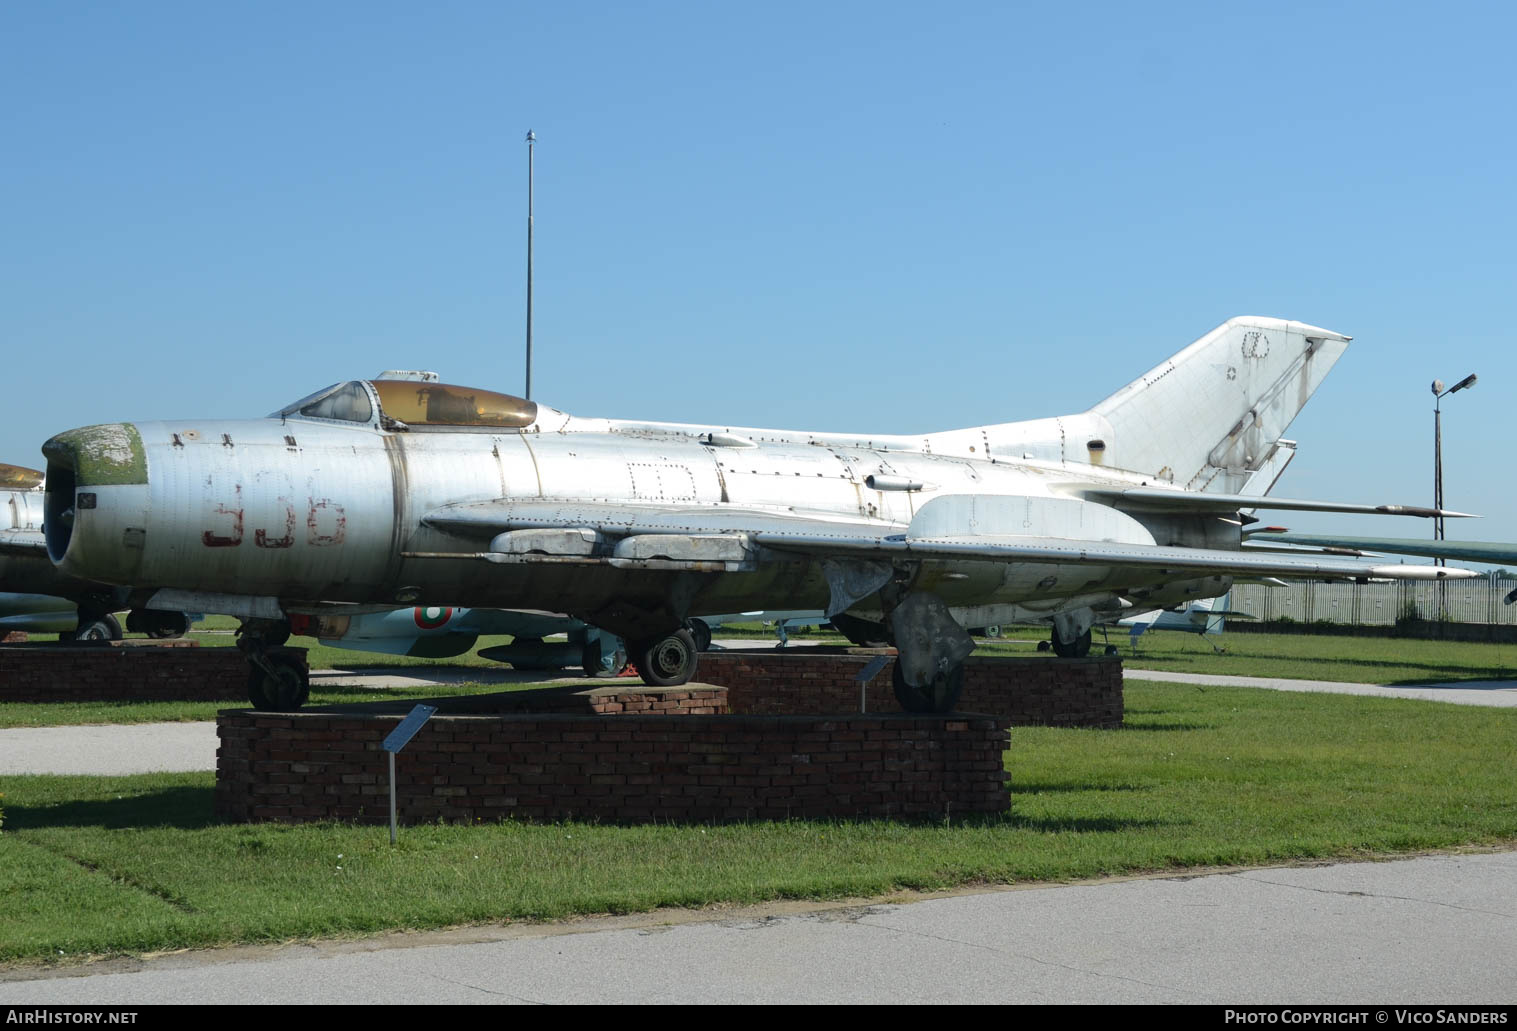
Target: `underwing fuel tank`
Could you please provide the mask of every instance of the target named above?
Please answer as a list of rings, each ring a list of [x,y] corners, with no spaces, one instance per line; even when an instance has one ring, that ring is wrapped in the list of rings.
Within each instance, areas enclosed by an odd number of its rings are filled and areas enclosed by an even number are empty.
[[[189,590],[226,590],[229,585],[246,594],[367,598],[383,581],[395,557],[395,498],[389,460],[381,437],[346,433],[342,428],[288,425],[272,421],[192,424],[154,422],[107,424],[67,431],[50,439],[42,449],[49,462],[44,527],[48,553],[60,571],[127,586],[170,584]]]

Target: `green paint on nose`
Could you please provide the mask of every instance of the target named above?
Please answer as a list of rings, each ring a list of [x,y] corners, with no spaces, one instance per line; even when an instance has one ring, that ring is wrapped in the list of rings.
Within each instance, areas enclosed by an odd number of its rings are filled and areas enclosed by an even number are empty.
[[[145,452],[139,432],[134,424],[103,424],[71,430],[50,438],[41,448],[49,462],[73,470],[76,487],[128,484],[144,484],[148,482]]]

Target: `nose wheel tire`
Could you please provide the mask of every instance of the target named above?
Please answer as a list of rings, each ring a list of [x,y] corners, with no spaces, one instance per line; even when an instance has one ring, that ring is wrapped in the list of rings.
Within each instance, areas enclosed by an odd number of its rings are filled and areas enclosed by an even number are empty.
[[[632,659],[643,681],[652,686],[675,686],[688,682],[695,673],[699,655],[694,639],[689,630],[681,629],[665,637],[630,644]]]
[[[953,711],[962,692],[964,672],[961,664],[944,673],[937,674],[929,684],[920,688],[906,683],[899,661],[892,666],[892,683],[897,701],[907,713],[947,713]]]
[[[261,711],[280,712],[296,712],[309,698],[309,679],[305,671],[299,663],[285,656],[267,656],[271,669],[267,671],[256,666],[250,670],[248,683],[249,699],[254,708]]]

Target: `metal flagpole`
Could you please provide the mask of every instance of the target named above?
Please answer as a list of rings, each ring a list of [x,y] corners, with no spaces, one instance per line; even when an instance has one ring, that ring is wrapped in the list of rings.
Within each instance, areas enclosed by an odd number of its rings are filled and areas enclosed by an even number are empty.
[[[533,320],[533,235],[534,227],[533,204],[533,166],[535,133],[529,129],[526,138],[529,154],[529,201],[527,235],[527,278],[525,398],[530,401],[532,392]]]

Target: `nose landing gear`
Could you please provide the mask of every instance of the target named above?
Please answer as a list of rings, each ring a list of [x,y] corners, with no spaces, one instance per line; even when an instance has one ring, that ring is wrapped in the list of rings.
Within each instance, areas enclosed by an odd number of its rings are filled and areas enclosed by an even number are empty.
[[[250,620],[243,623],[238,632],[237,646],[244,653],[250,664],[248,691],[249,700],[255,709],[274,712],[295,712],[309,699],[309,675],[304,663],[293,655],[278,649],[290,636],[290,625],[282,620]]]

